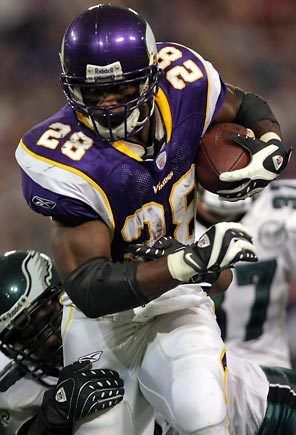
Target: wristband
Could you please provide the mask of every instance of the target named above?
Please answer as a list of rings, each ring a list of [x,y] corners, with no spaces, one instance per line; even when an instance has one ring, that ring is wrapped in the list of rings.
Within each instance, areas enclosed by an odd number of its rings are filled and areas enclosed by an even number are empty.
[[[72,435],[72,423],[61,426],[51,423],[48,420],[44,415],[42,407],[38,414],[34,423],[34,433],[36,433],[36,435]]]

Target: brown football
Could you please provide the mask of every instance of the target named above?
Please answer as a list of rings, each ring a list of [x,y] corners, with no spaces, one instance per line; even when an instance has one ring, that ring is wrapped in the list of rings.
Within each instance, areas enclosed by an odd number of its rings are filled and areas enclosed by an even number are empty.
[[[196,171],[197,179],[201,186],[210,191],[216,194],[218,190],[231,189],[236,187],[242,182],[224,182],[219,179],[219,175],[223,172],[244,168],[250,161],[250,155],[248,151],[235,143],[229,136],[230,133],[240,133],[238,134],[253,136],[253,132],[245,127],[234,123],[218,123],[209,127],[201,140],[200,146],[197,157],[196,166]]]

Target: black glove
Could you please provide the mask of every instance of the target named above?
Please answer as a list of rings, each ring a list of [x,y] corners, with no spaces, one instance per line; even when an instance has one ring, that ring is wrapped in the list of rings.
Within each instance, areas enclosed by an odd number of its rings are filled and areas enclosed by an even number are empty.
[[[142,257],[146,260],[154,260],[168,255],[176,252],[180,250],[183,250],[185,245],[179,242],[171,236],[164,236],[157,241],[150,247],[146,245],[142,244],[132,244],[128,246],[127,251],[129,253],[135,254],[135,257]]]
[[[40,412],[37,418],[37,427],[41,427],[39,431],[35,429],[36,433],[41,434],[67,435],[72,433],[72,423],[97,411],[106,409],[119,403],[123,398],[124,393],[123,382],[116,371],[108,369],[99,369],[91,370],[91,364],[89,361],[77,362],[65,367],[60,373],[57,385],[45,393]]]
[[[240,135],[241,134],[230,133],[231,139],[240,146],[248,150],[251,156],[251,162],[244,168],[233,171],[221,173],[219,177],[221,181],[227,182],[242,181],[241,185],[233,189],[225,190],[221,190],[216,193],[221,197],[229,201],[237,201],[253,195],[259,192],[273,180],[277,177],[282,170],[286,167],[290,157],[292,149],[287,146],[281,141],[276,139],[272,139],[267,142],[261,140],[253,137]]]
[[[140,258],[146,260],[154,260],[182,250],[187,246],[181,243],[172,237],[170,236],[164,236],[157,241],[153,246],[149,247],[143,244],[136,244],[128,246],[128,252],[135,256],[135,258]],[[204,274],[199,274],[189,278],[188,283],[197,283],[206,282],[211,284],[219,278],[220,272],[211,272]]]
[[[190,265],[194,265],[199,270],[204,273],[213,271],[214,272],[224,270],[239,261],[248,261],[252,262],[257,260],[254,246],[252,244],[252,239],[250,234],[246,227],[239,223],[231,222],[222,222],[212,226],[199,238],[198,242],[188,247],[185,253],[185,262]],[[191,250],[195,257],[191,255]]]
[[[197,242],[190,245],[184,245],[170,237],[164,237],[160,239],[151,247],[144,245],[130,245],[128,251],[147,258],[154,259],[167,255],[168,257],[168,267],[173,278],[183,282],[213,282],[211,275],[215,274],[215,278],[223,270],[230,267],[238,261],[247,261],[252,262],[257,261],[257,259],[251,237],[247,229],[242,224],[230,222],[226,223],[222,222],[212,226],[205,233]]]

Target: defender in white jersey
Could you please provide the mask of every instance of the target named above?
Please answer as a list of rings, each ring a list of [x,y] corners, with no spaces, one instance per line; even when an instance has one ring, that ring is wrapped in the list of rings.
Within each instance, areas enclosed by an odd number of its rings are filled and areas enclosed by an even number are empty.
[[[61,306],[58,300],[61,290],[58,285],[59,279],[52,262],[46,255],[33,251],[12,251],[0,256],[0,278],[1,282],[0,299],[0,433],[7,435],[48,435],[52,434],[69,435],[72,431],[72,423],[81,417],[115,405],[122,400],[123,394],[122,381],[116,372],[108,369],[99,371],[91,370],[91,362],[87,359],[73,364],[62,369],[62,360],[60,327],[61,317]]]
[[[215,377],[217,391],[221,391],[223,380],[227,409],[227,428],[224,433],[222,425],[216,433],[210,424],[201,431],[197,431],[196,434],[212,433],[238,435],[292,435],[296,433],[296,372],[282,367],[261,365],[245,357],[241,357],[232,351],[224,348],[221,361],[221,368],[224,373],[223,377],[211,367],[212,373]],[[175,333],[170,340],[162,333],[158,338],[158,346],[154,344],[149,346],[151,352],[150,357],[145,356],[144,367],[140,380],[143,394],[157,408],[161,410],[159,417],[162,423],[162,416],[166,416],[168,422],[176,428],[173,420],[167,417],[165,406],[160,409],[159,404],[165,390],[161,388],[162,381],[154,384],[152,389],[147,390],[145,380],[157,372],[169,355],[172,361],[179,358],[179,349],[187,347]],[[217,348],[223,343],[220,334],[213,311],[208,310],[207,317],[207,323],[199,324],[199,334],[193,333],[187,343],[188,348],[191,344],[191,354],[198,346],[205,347],[201,353],[203,358],[207,358],[207,353],[212,352],[213,357],[213,342]],[[151,247],[140,245],[130,251],[149,260],[154,260],[179,249],[181,244],[174,239],[164,237]],[[174,389],[175,397],[175,403],[181,402],[187,405],[191,401],[196,402],[202,392],[197,391],[196,395],[188,388],[180,370],[178,388]],[[163,433],[168,435],[187,434],[183,431],[170,429],[167,424],[161,424],[164,429]],[[209,392],[214,384],[210,377],[205,377],[205,387]],[[208,412],[217,412],[217,403],[214,399],[210,404]],[[206,312],[207,298],[204,292],[204,302],[200,301],[200,309]],[[169,364],[167,369],[174,384],[175,380],[171,372],[172,368]],[[224,205],[228,212],[237,211],[237,207],[228,207]],[[198,375],[202,366],[196,363]],[[170,409],[173,403],[168,401],[167,404]],[[189,361],[193,357],[190,353]],[[182,360],[180,366],[184,366]],[[184,414],[185,420],[188,415]],[[245,209],[245,204],[241,210]],[[212,358],[208,358],[209,363]]]
[[[255,264],[242,263],[235,266],[233,281],[225,294],[215,299],[217,319],[228,349],[233,350],[239,355],[248,358],[261,364],[286,367],[290,367],[290,361],[286,325],[286,308],[290,289],[289,285],[290,281],[296,274],[296,263],[295,246],[290,241],[295,238],[296,226],[296,180],[281,180],[272,183],[254,202],[245,202],[233,204],[223,202],[215,195],[208,192],[201,193],[198,202],[198,207],[196,228],[197,234],[204,232],[205,228],[209,225],[220,220],[235,219],[246,225],[252,234],[259,261]]]

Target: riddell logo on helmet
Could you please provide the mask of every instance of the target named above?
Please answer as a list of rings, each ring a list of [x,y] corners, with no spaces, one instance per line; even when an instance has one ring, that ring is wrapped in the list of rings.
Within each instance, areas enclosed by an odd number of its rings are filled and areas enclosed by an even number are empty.
[[[8,323],[16,317],[22,309],[24,305],[24,302],[22,298],[21,299],[21,300],[16,303],[11,309],[2,315],[0,317],[0,321],[2,321],[6,323]]]
[[[95,68],[94,71],[95,75],[111,75],[113,73],[114,69],[113,67],[108,68],[104,67],[100,68]]]
[[[86,67],[86,75],[87,81],[91,81],[96,79],[97,78],[105,78],[111,76],[115,77],[123,75],[122,74],[122,69],[121,65],[119,61],[118,61],[111,64],[105,65],[104,66],[94,65],[88,64]]]

